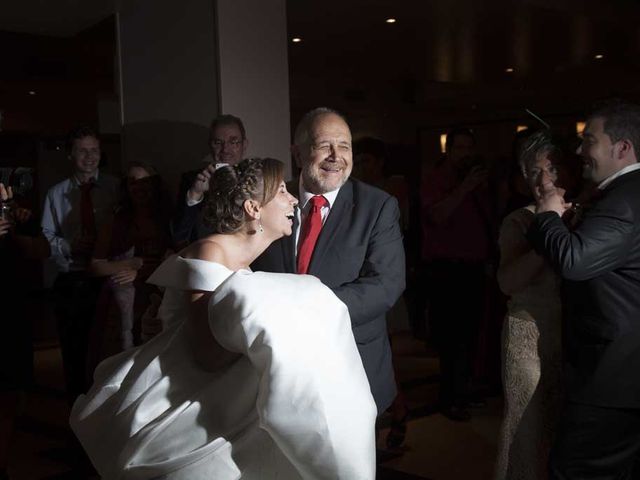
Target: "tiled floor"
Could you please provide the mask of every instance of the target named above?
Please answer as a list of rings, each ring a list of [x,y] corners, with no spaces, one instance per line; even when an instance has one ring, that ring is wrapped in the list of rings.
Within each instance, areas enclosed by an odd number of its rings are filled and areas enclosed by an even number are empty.
[[[427,353],[422,342],[414,341],[409,336],[395,340],[394,345],[400,353],[395,360],[413,419],[409,422],[404,454],[383,464],[378,478],[408,478],[442,480],[488,480],[492,478],[497,438],[502,412],[502,400],[498,398],[488,398],[487,406],[480,409],[472,410],[472,420],[467,423],[454,422],[439,414],[435,408],[438,390],[438,359]],[[414,475],[410,477],[386,476],[388,470],[393,472]]]
[[[403,454],[379,465],[378,479],[417,479],[450,480],[467,479],[482,480],[491,478],[496,441],[502,405],[500,399],[490,399],[487,407],[475,411],[472,421],[467,423],[452,422],[434,411],[433,407],[437,393],[437,359],[427,354],[422,344],[405,337],[395,344],[403,351],[396,361],[405,390],[412,417],[409,423],[405,449]],[[36,353],[36,391],[25,399],[24,410],[13,444],[12,459],[9,471],[11,480],[19,480],[96,478],[71,473],[68,445],[70,432],[67,427],[68,407],[61,389],[62,382],[61,363],[59,351],[55,343],[45,342],[40,344]]]

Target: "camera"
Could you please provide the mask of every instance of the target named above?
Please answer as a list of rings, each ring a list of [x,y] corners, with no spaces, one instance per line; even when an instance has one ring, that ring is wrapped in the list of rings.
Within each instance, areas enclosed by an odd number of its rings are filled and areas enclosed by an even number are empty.
[[[4,167],[0,169],[0,183],[3,183],[7,187],[11,187],[14,195],[24,195],[33,189],[34,184],[33,175],[35,169],[23,167]]]
[[[4,202],[0,200],[0,220],[4,220],[11,221],[13,220],[13,203],[12,201]]]
[[[460,159],[457,165],[458,176],[460,180],[464,179],[474,168],[478,167],[483,169],[487,169],[488,165],[486,159],[479,155],[469,155]]]
[[[0,200],[0,219],[3,220],[13,221],[13,213],[15,206],[14,198],[17,196],[23,196],[33,189],[34,182],[33,179],[33,169],[22,167],[12,168],[14,167],[4,167],[0,169],[0,181],[6,188],[11,187],[13,198],[6,201]]]

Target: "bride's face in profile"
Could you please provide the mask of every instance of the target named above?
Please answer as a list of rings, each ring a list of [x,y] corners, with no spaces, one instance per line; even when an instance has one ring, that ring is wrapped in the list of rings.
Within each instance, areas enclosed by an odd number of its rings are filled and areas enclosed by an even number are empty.
[[[294,214],[294,208],[298,201],[295,197],[288,192],[284,181],[282,181],[274,198],[264,205],[262,208],[260,221],[266,233],[277,238],[291,235],[292,231]]]

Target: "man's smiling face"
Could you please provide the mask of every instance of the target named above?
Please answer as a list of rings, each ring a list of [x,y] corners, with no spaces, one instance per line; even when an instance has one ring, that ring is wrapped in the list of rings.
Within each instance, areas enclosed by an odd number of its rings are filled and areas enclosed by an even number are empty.
[[[588,121],[585,129],[583,133],[583,140],[576,153],[582,156],[583,164],[583,174],[584,178],[589,179],[597,183],[601,182],[609,176],[615,173],[621,167],[615,162],[616,154],[615,143],[611,141],[610,136],[604,132],[604,126],[605,120],[601,117],[594,117]]]
[[[315,118],[309,129],[308,142],[298,148],[297,161],[300,168],[304,187],[309,192],[317,195],[326,193],[340,188],[350,176],[353,167],[352,148],[352,140],[350,130],[345,121],[338,115],[331,113],[325,113]]]

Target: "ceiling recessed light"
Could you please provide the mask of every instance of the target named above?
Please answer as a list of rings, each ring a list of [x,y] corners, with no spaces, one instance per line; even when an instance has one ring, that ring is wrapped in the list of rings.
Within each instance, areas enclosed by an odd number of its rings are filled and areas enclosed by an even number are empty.
[[[303,40],[302,39],[298,37],[294,37],[293,39],[292,37],[292,42],[295,43],[299,43]]]
[[[391,24],[396,23],[397,20],[394,18],[387,18],[385,21],[386,23]]]
[[[596,59],[603,59],[604,57],[605,56],[601,54],[597,54],[593,57]]]
[[[508,73],[512,73],[514,72],[514,68],[510,67],[509,67],[505,69],[505,72]]]
[[[28,94],[34,96],[32,95],[36,95],[36,92],[32,90],[28,92]]]

